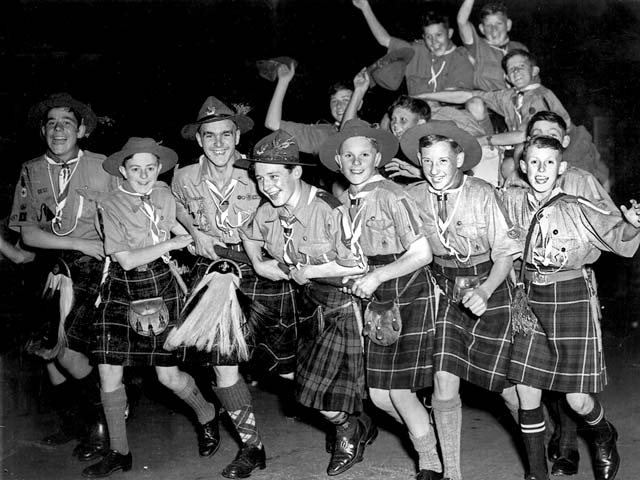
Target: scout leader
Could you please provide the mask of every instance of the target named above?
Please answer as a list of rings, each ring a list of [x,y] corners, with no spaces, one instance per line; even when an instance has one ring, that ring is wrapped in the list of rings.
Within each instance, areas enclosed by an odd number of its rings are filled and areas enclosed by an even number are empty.
[[[245,252],[238,232],[248,221],[259,205],[260,198],[255,185],[245,170],[237,168],[233,165],[242,156],[235,150],[242,134],[253,128],[253,121],[245,115],[231,109],[214,97],[207,97],[200,110],[196,122],[188,124],[182,130],[183,137],[191,140],[196,139],[203,152],[197,163],[178,169],[173,176],[172,189],[177,199],[177,217],[192,236],[198,258],[195,268],[194,286],[205,275],[210,264],[219,258],[236,258]],[[244,263],[239,263],[242,276],[239,286],[239,297],[244,297],[245,315],[250,328],[247,337],[252,337],[264,364],[279,374],[293,373],[295,356],[295,308],[292,288],[286,278],[276,281],[258,267],[254,270],[245,255]],[[239,372],[237,353],[223,355],[215,348],[205,361],[212,364],[216,375],[216,384],[213,388],[223,407],[227,410],[242,441],[242,447],[235,460],[223,470],[222,475],[228,478],[245,478],[256,468],[265,468],[265,451],[255,418],[251,395]],[[219,440],[218,427],[210,432]]]
[[[624,220],[619,211],[604,210],[584,198],[566,195],[559,186],[559,178],[568,166],[562,159],[563,146],[555,137],[537,136],[527,141],[520,164],[529,184],[529,188],[511,187],[505,191],[504,201],[512,220],[528,232],[523,253],[523,275],[529,295],[531,308],[537,319],[534,323],[516,329],[508,378],[516,384],[520,401],[520,423],[529,462],[528,480],[548,479],[544,448],[545,426],[541,403],[541,391],[547,390],[565,393],[568,404],[586,423],[594,457],[595,480],[613,480],[618,472],[620,460],[616,444],[618,434],[615,428],[605,417],[604,409],[595,395],[604,389],[607,381],[593,272],[589,266],[598,259],[602,251],[610,251],[626,257],[634,255],[640,243],[639,207],[633,199],[631,209],[621,206]]]
[[[107,192],[115,187],[115,180],[102,169],[104,156],[80,149],[77,142],[92,132],[97,124],[97,117],[90,107],[65,93],[57,93],[48,97],[31,108],[28,119],[31,125],[38,128],[46,146],[45,153],[23,165],[16,189],[9,227],[21,233],[23,243],[29,247],[46,250],[58,257],[58,271],[64,273],[68,283],[72,283],[74,304],[69,312],[62,312],[63,328],[57,346],[49,345],[38,352],[49,360],[47,370],[53,386],[52,401],[63,420],[60,432],[43,439],[44,444],[55,445],[66,443],[74,437],[71,430],[78,430],[78,425],[94,424],[90,434],[73,452],[80,460],[92,460],[108,451],[108,437],[102,413],[97,374],[87,359],[91,349],[92,328],[97,316],[95,305],[102,274],[104,254],[103,245],[95,226],[96,194]],[[68,415],[71,406],[78,403],[85,418],[75,418]],[[65,369],[72,379],[67,378],[58,367]],[[56,311],[56,325],[61,320]]]
[[[301,180],[302,170],[297,144],[293,136],[279,129],[256,144],[251,162],[258,187],[268,200],[260,205],[251,223],[244,231],[247,238],[246,244],[255,269],[274,279],[290,278],[300,285],[297,299],[299,314],[296,373],[296,399],[303,405],[319,411],[335,428],[335,442],[327,471],[328,475],[340,475],[362,459],[365,446],[377,437],[377,428],[362,410],[365,385],[360,329],[356,314],[360,306],[338,287],[324,284],[316,280],[323,277],[342,277],[365,272],[364,258],[351,250],[346,244],[352,236],[347,211],[335,197]],[[264,260],[260,253],[262,246],[274,260]],[[277,263],[284,264],[287,274],[282,271]]]
[[[509,234],[508,223],[492,186],[485,181],[463,174],[479,162],[481,155],[480,145],[473,137],[453,124],[443,123],[420,125],[408,130],[401,139],[401,146],[406,156],[421,166],[427,182],[417,184],[409,189],[419,208],[433,255],[432,271],[442,291],[437,315],[434,354],[434,389],[432,405],[444,462],[444,477],[461,480],[460,459],[461,403],[459,393],[460,378],[491,391],[501,393],[511,411],[517,409],[514,387],[510,387],[506,379],[511,339],[510,322],[511,289],[506,280],[512,267],[513,256],[519,253],[520,246]]]
[[[351,243],[366,256],[370,270],[350,287],[351,292],[365,299],[374,299],[365,313],[365,325],[375,303],[387,309],[398,308],[394,315],[400,315],[401,321],[397,338],[387,340],[378,337],[375,325],[368,334],[365,344],[365,362],[368,388],[372,401],[400,423],[406,425],[412,442],[419,456],[418,480],[436,480],[441,478],[442,467],[436,447],[437,441],[426,410],[416,394],[417,390],[432,386],[432,360],[435,329],[435,302],[430,274],[424,267],[432,260],[431,250],[419,219],[417,206],[401,186],[381,176],[376,169],[391,161],[398,148],[398,142],[391,132],[370,127],[366,122],[356,119],[347,122],[340,133],[329,139],[321,148],[320,157],[324,165],[332,171],[340,170],[351,185],[340,200],[348,208],[353,232]]]
[[[127,397],[122,381],[124,366],[154,366],[160,382],[171,390],[194,410],[199,422],[199,446],[201,450],[216,447],[205,434],[208,422],[215,421],[216,413],[215,406],[204,399],[193,378],[178,369],[176,355],[161,348],[167,335],[176,322],[181,306],[181,292],[168,264],[170,251],[182,249],[193,241],[176,219],[175,200],[167,184],[156,181],[159,175],[171,169],[177,162],[177,154],[172,150],[157,143],[152,139],[131,137],[123,148],[106,159],[102,167],[110,174],[124,180],[118,189],[99,201],[98,217],[102,223],[105,253],[112,259],[101,293],[100,315],[96,325],[97,340],[93,353],[98,365],[102,387],[101,396],[109,431],[111,451],[100,462],[85,469],[83,475],[89,478],[105,477],[120,469],[126,471],[132,469],[132,458],[127,439],[125,416]]]

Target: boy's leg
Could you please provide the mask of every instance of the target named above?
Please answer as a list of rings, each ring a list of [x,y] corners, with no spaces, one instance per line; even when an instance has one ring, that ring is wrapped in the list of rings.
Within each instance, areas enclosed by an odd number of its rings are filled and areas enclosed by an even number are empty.
[[[494,133],[494,130],[488,110],[483,100],[477,97],[474,97],[466,102],[465,106],[466,110],[470,113],[483,129],[486,135],[490,135]]]
[[[528,463],[527,479],[531,479],[540,480],[548,478],[545,450],[545,421],[543,409],[541,405],[541,390],[524,385],[517,385],[517,390],[520,401],[520,426],[527,455]]]
[[[76,387],[76,382],[72,379],[68,379],[59,371],[54,362],[51,361],[46,364],[48,375],[52,385],[51,394],[51,403],[55,411],[59,418],[59,429],[54,433],[47,436],[40,441],[46,445],[62,445],[74,439],[81,438],[85,433],[82,422],[80,421],[78,413],[78,393]]]
[[[617,448],[617,440],[618,434],[616,429],[605,417],[604,409],[598,400],[594,397],[588,394],[582,393],[571,393],[566,396],[569,406],[579,415],[584,419],[591,433],[590,438],[594,455],[594,471],[596,480],[613,480],[615,477],[619,468],[620,458]]]
[[[443,457],[444,471],[444,477],[454,480],[461,480],[460,452],[462,417],[461,402],[459,394],[460,378],[450,373],[439,371],[434,374],[434,391],[432,399],[432,404],[438,437]]]
[[[378,435],[378,429],[373,423],[371,419],[366,413],[352,414],[340,411],[320,411],[321,414],[331,423],[335,426],[335,441],[330,462],[327,468],[327,475],[334,476],[343,473],[354,465],[362,460],[364,453],[365,446],[372,443]]]

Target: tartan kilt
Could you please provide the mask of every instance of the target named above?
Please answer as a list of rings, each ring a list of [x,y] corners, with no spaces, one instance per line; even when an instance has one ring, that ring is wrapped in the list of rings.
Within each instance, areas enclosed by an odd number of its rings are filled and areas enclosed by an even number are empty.
[[[246,322],[246,340],[251,353],[250,363],[279,374],[289,373],[295,371],[296,329],[296,314],[295,291],[288,281],[272,281],[258,276],[250,265],[238,262],[242,275],[237,294]],[[180,350],[182,362],[211,366],[220,365],[236,365],[239,361],[236,355],[222,355],[214,348],[212,352],[198,351],[194,347]],[[213,261],[199,256],[193,268],[194,274],[191,283],[191,289],[205,276],[208,268]]]
[[[365,336],[365,359],[367,387],[387,390],[394,389],[410,389],[414,391],[431,386],[433,381],[432,359],[435,334],[435,300],[431,274],[429,268],[424,268],[398,300],[402,326],[399,338],[393,345],[385,346],[378,345]],[[375,293],[376,299],[382,302],[396,298],[411,278],[413,273],[385,282],[379,286]]]
[[[362,411],[365,389],[364,366],[360,327],[357,320],[355,308],[361,309],[359,301],[335,287],[322,285],[312,281],[298,291],[298,308],[299,314],[297,360],[295,382],[296,399],[303,405],[317,410],[334,411],[343,411],[350,414]]]
[[[492,265],[490,261],[475,266],[464,268],[450,268],[432,264],[432,272],[444,294],[440,295],[436,324],[436,334],[434,352],[434,371],[446,371],[474,384],[490,391],[500,392],[511,385],[507,381],[507,374],[509,367],[511,344],[511,334],[510,321],[512,293],[510,282],[506,280],[495,290],[488,302],[487,310],[481,317],[477,317],[452,299],[455,277],[477,275],[482,277],[488,275]]]
[[[588,287],[585,279],[581,277],[575,279],[559,282],[549,285],[528,284],[530,304],[538,319],[534,332],[526,336],[518,334],[514,338],[511,363],[508,376],[512,382],[532,386],[541,389],[569,393],[596,393],[602,391],[607,383],[607,375],[603,352],[599,347],[596,321],[592,314]]]
[[[174,353],[164,350],[163,346],[167,336],[176,323],[181,306],[181,292],[169,268],[160,258],[145,266],[126,271],[116,262],[111,263],[107,277],[101,289],[102,302],[100,306],[100,315],[95,327],[96,346],[93,352],[93,356],[97,363],[127,366],[173,366],[178,363]],[[162,296],[169,312],[169,322],[165,330],[158,335],[144,336],[137,333],[129,324],[129,302]]]

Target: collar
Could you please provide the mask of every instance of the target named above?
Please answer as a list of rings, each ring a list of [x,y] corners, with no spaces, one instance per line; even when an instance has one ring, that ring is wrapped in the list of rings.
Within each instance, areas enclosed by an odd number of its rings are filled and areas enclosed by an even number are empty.
[[[465,174],[461,174],[458,179],[457,182],[455,182],[453,187],[443,190],[435,190],[427,181],[427,188],[429,192],[437,196],[447,195],[453,193],[459,193],[466,181],[467,176]]]
[[[215,184],[213,177],[207,173],[206,163],[208,160],[203,153],[199,158],[199,171],[197,185],[203,184],[207,179]],[[232,172],[230,177],[223,187],[226,187],[232,179],[234,179],[246,186],[250,184],[250,180],[245,170],[234,167],[232,167]],[[244,156],[236,151],[234,157],[230,162],[234,163],[237,159],[244,158]]]
[[[306,227],[309,220],[310,211],[306,208],[314,199],[310,198],[311,194],[311,186],[302,180],[301,187],[300,196],[296,205],[292,210],[285,206],[276,208],[277,217],[274,221],[278,219],[280,216],[289,217],[293,217],[304,227]]]
[[[545,199],[539,201],[535,196],[531,187],[529,187],[529,191],[527,193],[527,198],[529,206],[535,211],[539,209],[549,200],[558,194],[565,193],[561,187],[556,185]]]
[[[436,55],[432,53],[432,57],[435,59],[442,58],[454,52],[457,48],[458,47],[454,44],[452,44],[452,47],[444,52],[442,55],[436,56]]]
[[[542,85],[539,83],[532,83],[523,88],[519,90],[516,90],[516,93],[520,93],[520,92],[524,93],[529,91],[534,90],[540,87]]]
[[[49,156],[46,152],[44,155],[45,161],[50,165],[60,166],[60,167],[77,163],[84,154],[84,152],[80,149],[78,149],[78,152],[76,157],[71,159],[66,162],[62,162]]]
[[[364,182],[357,191],[351,185],[348,189],[349,196],[355,196],[361,193],[366,193],[371,191],[377,188],[379,183],[385,180],[383,176],[379,174],[375,174]]]

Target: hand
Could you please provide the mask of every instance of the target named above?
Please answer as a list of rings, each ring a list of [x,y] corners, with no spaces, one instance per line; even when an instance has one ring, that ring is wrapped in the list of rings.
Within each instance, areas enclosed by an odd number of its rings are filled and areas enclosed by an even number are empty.
[[[370,77],[368,72],[366,67],[359,71],[354,78],[354,91],[362,91],[366,92],[370,85]]]
[[[177,235],[170,239],[172,247],[171,250],[178,250],[183,248],[191,244],[193,241],[192,235],[186,234],[184,235]]]
[[[276,260],[270,259],[272,260],[261,261],[254,265],[255,271],[258,275],[273,281],[288,280],[289,276],[284,271],[280,269]]]
[[[102,260],[105,256],[103,244],[100,240],[88,240],[79,238],[75,240],[75,250],[79,251],[98,260]]]
[[[379,286],[381,282],[375,270],[372,272],[367,274],[360,278],[356,279],[351,287],[351,294],[358,297],[363,298],[370,298]]]
[[[490,296],[486,290],[481,286],[469,292],[465,293],[462,299],[462,304],[467,308],[475,315],[479,317],[487,311],[487,306],[488,300]]]
[[[410,178],[422,178],[421,170],[417,167],[405,161],[394,158],[388,163],[384,166],[384,170],[388,173],[390,173],[389,177],[392,178],[399,176]]]
[[[307,276],[308,268],[304,266],[300,268],[292,268],[289,273],[289,278],[295,282],[300,285],[304,285],[309,282],[309,278]]]
[[[632,199],[630,200],[631,208],[628,208],[622,204],[620,208],[625,218],[630,224],[636,228],[640,228],[640,205],[636,200]]]
[[[353,5],[357,8],[361,10],[366,6],[368,5],[368,0],[352,0]]]
[[[203,233],[202,232],[194,231],[194,234],[192,238],[195,248],[195,253],[211,260],[217,260],[218,256],[215,252],[214,247],[216,243],[214,238]]]
[[[292,63],[290,66],[283,64],[279,64],[277,71],[277,76],[280,81],[290,82],[293,78],[295,74],[295,67]]]

